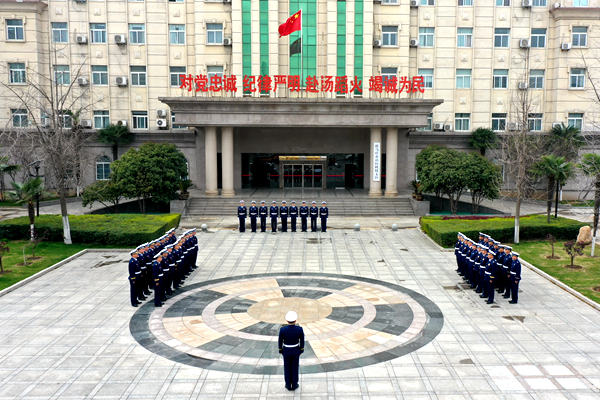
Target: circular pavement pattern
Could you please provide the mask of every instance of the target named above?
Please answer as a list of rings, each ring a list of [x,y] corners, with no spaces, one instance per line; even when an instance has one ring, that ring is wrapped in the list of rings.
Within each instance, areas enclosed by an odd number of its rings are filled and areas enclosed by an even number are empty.
[[[407,288],[377,280],[346,275],[301,273],[274,273],[268,274],[239,276],[209,281],[186,286],[160,308],[155,308],[151,300],[135,313],[130,322],[130,329],[135,339],[148,350],[176,362],[203,368],[241,373],[264,374],[283,374],[282,359],[278,352],[278,330],[285,322],[285,313],[292,309],[298,312],[299,325],[304,329],[306,341],[300,364],[300,373],[316,373],[356,368],[389,360],[415,351],[430,342],[440,331],[443,325],[443,316],[440,310],[431,300]]]

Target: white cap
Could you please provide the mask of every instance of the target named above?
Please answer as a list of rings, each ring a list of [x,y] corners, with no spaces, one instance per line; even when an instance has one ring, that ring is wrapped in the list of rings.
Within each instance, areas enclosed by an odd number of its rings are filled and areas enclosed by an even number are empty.
[[[297,313],[294,311],[288,311],[285,316],[286,321],[291,322],[295,322],[297,319]]]

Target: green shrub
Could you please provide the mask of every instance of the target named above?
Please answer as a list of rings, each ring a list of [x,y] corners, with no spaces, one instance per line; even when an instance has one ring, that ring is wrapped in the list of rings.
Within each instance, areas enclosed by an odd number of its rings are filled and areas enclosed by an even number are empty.
[[[420,221],[421,229],[437,243],[444,247],[453,247],[456,242],[457,233],[461,232],[474,240],[478,240],[478,232],[484,232],[496,240],[505,243],[511,243],[514,238],[514,217],[503,217],[474,220],[455,218],[433,217],[422,217]],[[543,239],[548,233],[562,240],[575,240],[581,227],[588,224],[566,218],[551,219],[551,224],[546,224],[546,215],[521,216],[520,223],[520,240],[526,240]]]
[[[133,214],[106,214],[104,215],[83,215],[69,216],[72,237],[73,243],[92,243],[123,246],[134,246],[155,239],[171,228],[178,227],[180,220],[180,214],[145,215]],[[21,217],[0,222],[0,238],[15,240],[27,239],[29,234],[29,221],[27,217]],[[48,231],[48,241],[63,241],[62,219],[60,215],[43,215],[36,218],[35,223],[36,230],[40,232]]]

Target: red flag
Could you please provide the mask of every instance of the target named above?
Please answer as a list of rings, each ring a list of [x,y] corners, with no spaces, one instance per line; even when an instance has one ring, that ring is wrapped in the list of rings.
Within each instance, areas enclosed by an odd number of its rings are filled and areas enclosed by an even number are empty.
[[[279,29],[278,29],[280,37],[288,35],[295,31],[301,30],[301,10],[300,10],[287,19],[287,21],[279,26]]]

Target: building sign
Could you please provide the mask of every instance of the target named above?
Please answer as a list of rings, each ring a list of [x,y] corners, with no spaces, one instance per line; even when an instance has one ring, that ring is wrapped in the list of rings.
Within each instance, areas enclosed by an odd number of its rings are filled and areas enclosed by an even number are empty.
[[[357,76],[353,78],[346,76],[308,76],[303,84],[306,92],[313,93],[326,92],[344,94],[355,92],[363,94],[362,81]],[[266,93],[280,89],[287,89],[291,92],[301,92],[301,80],[299,75],[252,76],[244,75],[242,82],[244,93],[251,93],[255,92]],[[238,79],[236,75],[227,76],[209,75],[188,75],[180,75],[180,88],[198,92],[237,92]],[[370,76],[368,92],[399,94],[403,92],[409,93],[424,92],[424,81],[423,76],[408,77],[404,76],[399,78],[394,76]]]
[[[373,181],[378,183],[381,179],[381,143],[379,142],[374,142],[373,145]]]

